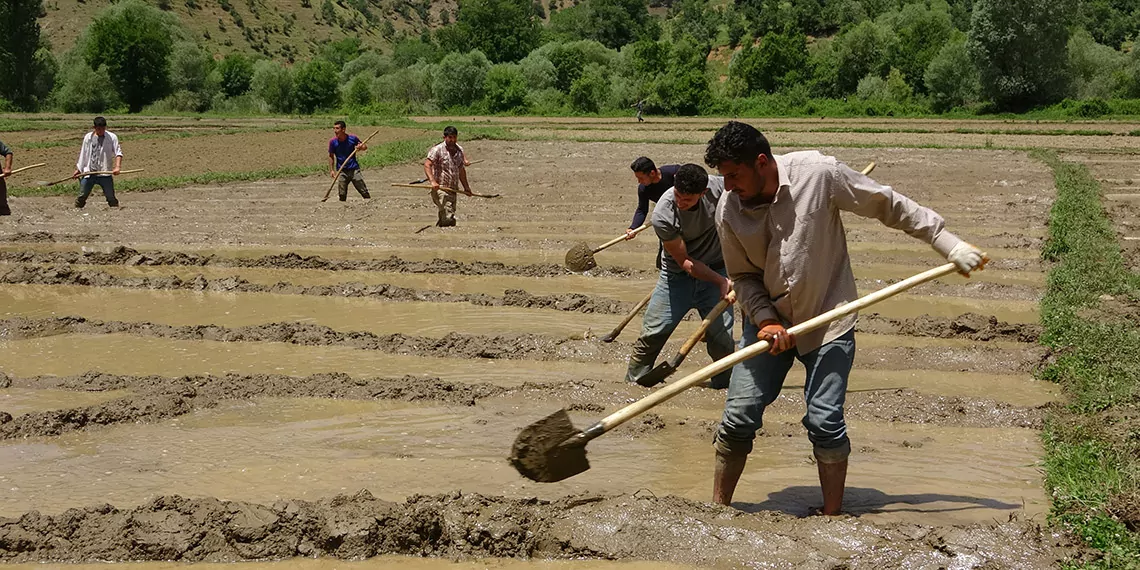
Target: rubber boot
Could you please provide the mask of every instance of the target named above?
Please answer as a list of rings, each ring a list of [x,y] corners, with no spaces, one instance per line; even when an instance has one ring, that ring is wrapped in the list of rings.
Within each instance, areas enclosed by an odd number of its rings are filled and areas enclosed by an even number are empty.
[[[86,202],[85,198],[77,197],[74,203],[74,207],[81,209],[85,207]]]
[[[713,502],[730,507],[736,487],[744,469],[747,459],[747,455],[730,456],[716,453],[713,487]]]
[[[824,515],[832,516],[841,514],[842,504],[844,493],[848,462],[845,458],[844,460],[834,463],[825,463],[817,461],[817,466],[824,502],[823,506],[820,512]]]

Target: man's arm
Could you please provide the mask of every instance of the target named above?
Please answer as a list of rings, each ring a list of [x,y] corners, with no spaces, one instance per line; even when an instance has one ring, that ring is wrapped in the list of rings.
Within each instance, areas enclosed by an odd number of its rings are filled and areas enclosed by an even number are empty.
[[[113,175],[117,175],[120,173],[123,154],[121,148],[117,135],[113,135],[111,138],[112,144],[112,150],[115,156],[113,164],[112,173]]]
[[[459,178],[464,190],[463,190],[466,195],[471,196],[472,194],[467,178],[467,174],[465,166],[460,162],[459,169]]]
[[[747,252],[733,231],[718,215],[717,228],[721,243],[722,251],[729,274],[742,305],[744,314],[754,322],[759,330],[757,335],[758,340],[767,341],[771,344],[770,353],[778,354],[795,346],[794,335],[789,334],[780,320],[764,282],[764,271],[749,260]]]
[[[644,224],[648,214],[649,202],[648,198],[645,192],[639,188],[638,193],[638,204],[635,210],[630,226],[626,231],[626,240],[632,239],[637,236],[632,232]]]
[[[13,169],[14,153],[9,152],[5,157],[4,165],[2,170],[4,176],[10,175]]]
[[[686,247],[682,238],[677,238],[662,242],[664,248],[688,274],[703,281],[716,284],[720,289],[722,299],[729,300],[733,289],[733,282],[711,269],[704,263],[688,256]]]
[[[369,150],[367,144],[357,137],[357,144],[355,145],[355,149],[357,153]]]
[[[330,177],[336,177],[335,154],[330,152],[329,155],[329,167]]]
[[[117,155],[114,160],[114,165],[112,171],[112,175],[118,175],[121,171],[122,155]]]
[[[861,216],[880,220],[884,225],[904,232],[931,245],[939,254],[957,264],[964,275],[984,265],[984,256],[977,248],[966,243],[954,234],[945,229],[945,221],[941,216],[929,208],[924,207],[894,190],[889,186],[883,185],[841,163],[837,163],[831,170],[832,179],[829,184],[832,199],[838,207]]]

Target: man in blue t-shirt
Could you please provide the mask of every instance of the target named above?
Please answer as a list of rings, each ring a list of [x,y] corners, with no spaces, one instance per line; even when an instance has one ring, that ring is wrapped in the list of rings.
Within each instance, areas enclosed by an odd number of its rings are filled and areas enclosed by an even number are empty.
[[[358,153],[367,150],[367,146],[357,136],[348,134],[346,130],[346,122],[337,120],[334,124],[334,138],[330,139],[328,147],[330,176],[336,178],[339,201],[346,201],[349,180],[364,199],[368,199],[370,196],[355,156],[351,156],[354,150]],[[343,169],[338,177],[337,172],[343,164]]]

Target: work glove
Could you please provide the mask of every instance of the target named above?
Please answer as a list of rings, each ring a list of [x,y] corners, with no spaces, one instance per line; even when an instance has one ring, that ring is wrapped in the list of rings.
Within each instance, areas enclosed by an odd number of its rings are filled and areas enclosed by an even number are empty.
[[[958,268],[961,274],[968,277],[971,271],[983,269],[985,263],[988,259],[983,252],[974,246],[963,241],[952,248],[947,257],[948,261],[955,264]]]

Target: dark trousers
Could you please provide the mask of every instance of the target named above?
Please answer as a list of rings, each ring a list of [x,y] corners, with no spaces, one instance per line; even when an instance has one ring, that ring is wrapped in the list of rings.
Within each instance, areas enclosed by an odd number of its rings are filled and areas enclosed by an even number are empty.
[[[119,204],[114,191],[114,181],[113,176],[105,175],[101,176],[87,176],[80,178],[80,193],[75,202],[75,206],[81,208],[85,206],[87,200],[95,185],[99,185],[101,188],[109,206],[117,207]]]
[[[6,181],[4,178],[0,178],[0,216],[5,216],[11,214],[7,199],[8,197],[7,192]]]

